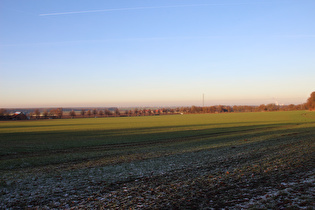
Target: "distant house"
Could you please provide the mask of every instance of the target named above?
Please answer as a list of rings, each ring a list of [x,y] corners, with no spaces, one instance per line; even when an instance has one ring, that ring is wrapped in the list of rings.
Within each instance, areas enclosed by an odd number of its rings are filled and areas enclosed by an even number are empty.
[[[12,120],[27,120],[28,119],[26,115],[22,112],[15,112],[12,116]]]

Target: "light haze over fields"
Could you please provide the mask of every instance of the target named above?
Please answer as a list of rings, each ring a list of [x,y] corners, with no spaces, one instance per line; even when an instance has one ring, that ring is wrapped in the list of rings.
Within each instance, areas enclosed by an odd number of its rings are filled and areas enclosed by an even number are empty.
[[[161,106],[202,105],[202,94],[205,94],[205,105],[223,104],[228,105],[255,105],[279,102],[279,104],[304,103],[315,88],[315,0],[309,0],[229,0],[132,0],[49,0],[0,0],[0,108],[26,107],[79,106]]]

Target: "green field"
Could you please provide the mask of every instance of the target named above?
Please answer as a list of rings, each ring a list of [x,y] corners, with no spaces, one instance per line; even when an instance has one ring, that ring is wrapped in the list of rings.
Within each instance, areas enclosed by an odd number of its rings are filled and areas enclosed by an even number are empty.
[[[309,184],[314,179],[315,131],[315,112],[303,111],[292,112],[274,112],[176,115],[136,117],[96,118],[50,120],[12,121],[0,122],[0,208],[88,208],[139,209],[200,208],[212,207],[221,208],[229,206],[233,208],[284,208],[292,206],[297,208],[314,206],[314,196],[311,192],[314,186]],[[296,203],[283,203],[282,199],[290,200],[295,199]],[[258,197],[268,195],[267,204]],[[284,194],[291,189],[301,193]],[[290,188],[283,188],[282,183],[290,183]],[[221,197],[217,199],[207,199],[215,195]],[[275,192],[280,193],[282,197],[274,196]],[[249,199],[242,194],[248,195]]]
[[[52,120],[24,121],[0,122],[0,169],[4,170],[70,162],[81,162],[124,155],[140,154],[149,155],[163,153],[180,153],[184,151],[191,151],[231,144],[237,144],[240,139],[252,137],[250,141],[258,141],[269,135],[280,135],[291,132],[300,132],[306,129],[315,129],[315,112],[297,111],[299,112],[276,112],[254,113],[211,114],[189,115],[179,115],[118,118],[95,118]]]

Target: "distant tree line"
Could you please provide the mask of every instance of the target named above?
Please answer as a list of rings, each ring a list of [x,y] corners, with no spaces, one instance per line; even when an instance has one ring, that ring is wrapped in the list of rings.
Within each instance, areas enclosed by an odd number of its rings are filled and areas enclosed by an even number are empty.
[[[310,110],[313,110],[314,112],[315,108],[315,92],[312,92],[306,103],[306,107]]]
[[[66,115],[63,108],[49,109],[51,110],[44,109],[41,113],[41,109],[35,109],[27,114],[22,113],[18,114],[17,113],[13,114],[5,109],[0,109],[0,120],[31,119],[55,119],[70,118],[113,117],[120,117],[143,116],[163,115],[174,114],[185,114],[208,113],[218,113],[241,112],[262,112],[279,111],[310,110],[315,110],[315,92],[312,92],[306,103],[297,105],[292,104],[288,105],[278,105],[273,103],[267,104],[262,104],[258,106],[249,106],[245,105],[237,106],[223,106],[225,105],[207,106],[203,107],[199,106],[184,107],[170,108],[159,108],[155,109],[151,108],[145,108],[141,109],[137,108],[130,109],[126,109],[122,111],[117,108],[107,109],[108,108],[102,109],[98,108],[90,109],[81,109],[80,111],[70,110]]]
[[[30,112],[28,115],[30,120],[31,119],[59,119],[63,118],[63,110],[62,108],[59,108],[55,109],[50,109],[49,111],[45,109],[41,114],[40,109],[35,109],[34,112]]]
[[[219,113],[240,112],[256,112],[277,111],[287,111],[302,110],[306,110],[307,106],[304,104],[296,105],[292,104],[288,105],[277,105],[272,103],[271,104],[267,104],[267,105],[263,104],[259,106],[251,106],[245,105],[235,106],[237,105],[231,106],[226,106],[222,105],[212,106],[200,107],[196,106],[188,107],[183,107],[179,108],[180,112],[183,113]]]

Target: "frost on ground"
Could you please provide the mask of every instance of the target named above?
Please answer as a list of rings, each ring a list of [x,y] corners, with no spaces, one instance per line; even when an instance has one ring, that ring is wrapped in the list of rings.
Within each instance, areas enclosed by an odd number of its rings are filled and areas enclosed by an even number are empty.
[[[256,207],[255,208],[263,209],[265,208],[270,209],[270,208],[274,209],[282,207],[288,207],[302,209],[314,207],[315,184],[315,170],[309,172],[304,175],[300,174],[300,177],[296,177],[293,182],[288,183],[284,182],[280,183],[278,190],[273,188],[267,189],[264,195],[256,196],[252,197],[249,201],[235,206],[244,209]]]
[[[271,141],[255,142],[209,149],[165,155],[153,158],[130,161],[109,165],[87,168],[71,169],[65,166],[58,166],[45,167],[32,170],[27,169],[1,173],[0,185],[0,209],[17,209],[34,208],[47,209],[53,208],[64,209],[96,208],[113,209],[129,208],[134,209],[180,209],[184,208],[195,209],[227,208],[231,209],[265,208],[269,209],[296,208],[314,208],[314,187],[315,171],[314,156],[315,152],[314,147],[315,141],[314,136],[310,135],[302,140],[295,138],[286,138]]]

